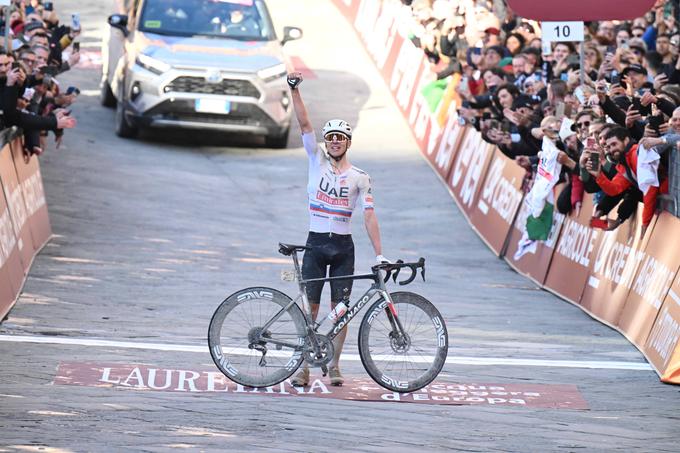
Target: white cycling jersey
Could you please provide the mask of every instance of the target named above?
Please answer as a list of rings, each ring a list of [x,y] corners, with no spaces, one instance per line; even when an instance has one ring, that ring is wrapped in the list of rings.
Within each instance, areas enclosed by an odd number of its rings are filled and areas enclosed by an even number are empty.
[[[370,178],[368,174],[354,166],[340,174],[336,174],[330,161],[326,154],[316,141],[316,137],[314,132],[302,134],[303,144],[309,159],[309,178],[307,187],[309,200],[310,226],[310,231],[324,233],[351,234],[351,217],[358,199],[360,199],[363,210],[374,209]]]

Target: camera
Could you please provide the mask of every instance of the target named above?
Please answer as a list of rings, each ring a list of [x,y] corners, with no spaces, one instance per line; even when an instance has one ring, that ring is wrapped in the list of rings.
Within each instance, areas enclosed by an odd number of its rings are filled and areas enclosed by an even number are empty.
[[[75,52],[79,52],[80,50],[80,43],[78,42],[74,42],[73,45],[73,51]]]

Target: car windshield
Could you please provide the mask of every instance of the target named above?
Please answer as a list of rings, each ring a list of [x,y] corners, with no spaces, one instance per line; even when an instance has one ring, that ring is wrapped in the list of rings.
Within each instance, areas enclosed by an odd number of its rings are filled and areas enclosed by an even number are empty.
[[[265,6],[262,0],[145,0],[139,24],[140,31],[176,36],[189,36],[200,35],[245,40],[266,41],[275,39],[274,31]]]

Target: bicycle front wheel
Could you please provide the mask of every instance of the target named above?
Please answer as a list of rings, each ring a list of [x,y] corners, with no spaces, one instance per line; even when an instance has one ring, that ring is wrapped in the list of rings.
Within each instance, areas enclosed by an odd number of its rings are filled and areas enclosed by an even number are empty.
[[[302,363],[302,353],[306,332],[306,324],[303,314],[297,304],[291,304],[292,299],[278,290],[264,287],[253,287],[238,291],[224,300],[214,313],[209,326],[208,341],[212,358],[219,369],[232,381],[250,387],[266,387],[280,383],[292,375]]]
[[[448,333],[441,315],[431,302],[418,294],[407,292],[390,293],[396,313],[396,319],[386,300],[382,299],[373,304],[363,319],[359,331],[358,343],[361,360],[367,372],[379,385],[396,392],[413,392],[431,383],[440,372],[446,360],[448,349]],[[403,330],[398,327],[397,318]]]

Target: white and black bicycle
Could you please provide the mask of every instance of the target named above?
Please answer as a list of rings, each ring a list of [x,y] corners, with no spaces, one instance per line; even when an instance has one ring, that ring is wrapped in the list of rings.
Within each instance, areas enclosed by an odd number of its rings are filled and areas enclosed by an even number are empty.
[[[371,273],[306,280],[302,279],[297,253],[308,247],[279,243],[279,253],[292,257],[300,293],[295,300],[275,289],[264,287],[245,288],[227,297],[216,310],[210,322],[208,340],[211,355],[218,368],[232,381],[250,387],[265,387],[275,385],[289,378],[305,360],[311,366],[321,367],[324,375],[334,354],[332,339],[365,307],[372,303],[361,323],[358,334],[358,345],[360,357],[367,372],[379,385],[396,392],[413,392],[431,383],[442,369],[448,353],[448,333],[442,316],[433,304],[420,295],[410,292],[387,292],[385,284],[392,275],[395,282],[400,269],[409,268],[413,274],[399,284],[404,285],[413,282],[419,268],[424,281],[426,261],[422,258],[416,263],[386,263],[373,266]],[[374,281],[367,292],[349,306],[345,314],[339,317],[325,334],[318,331],[327,317],[319,318],[319,322],[313,322],[306,294],[306,284],[315,281],[330,281],[339,279],[368,280]]]

